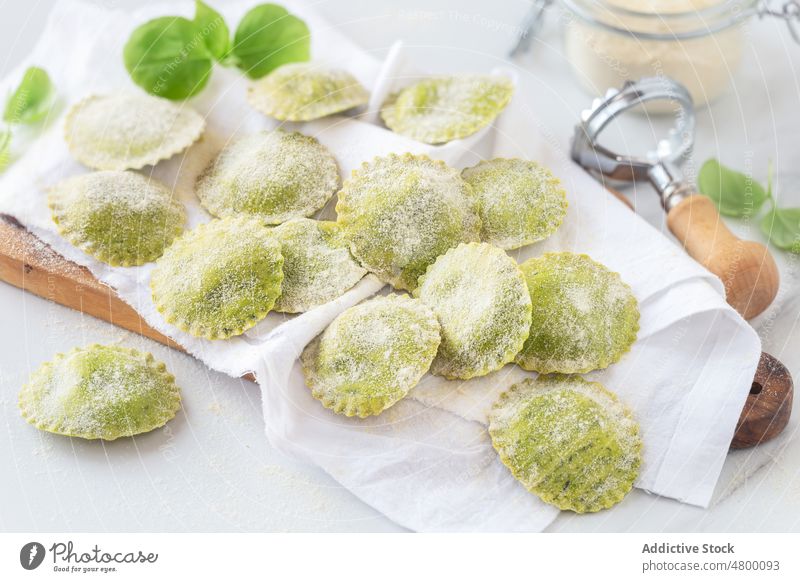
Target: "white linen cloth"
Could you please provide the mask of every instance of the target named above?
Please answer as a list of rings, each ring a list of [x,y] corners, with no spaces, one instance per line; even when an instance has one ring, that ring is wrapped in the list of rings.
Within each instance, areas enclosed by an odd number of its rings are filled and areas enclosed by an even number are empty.
[[[134,268],[111,268],[75,249],[57,234],[46,206],[44,189],[64,177],[87,171],[68,154],[62,135],[63,107],[42,134],[36,137],[0,181],[0,212],[12,215],[65,257],[85,266],[142,314],[146,321],[214,369],[236,376],[255,370],[262,392],[266,434],[272,445],[317,464],[354,493],[398,523],[414,530],[542,530],[558,513],[524,490],[495,457],[485,429],[485,415],[495,396],[514,381],[529,374],[511,365],[485,378],[460,383],[427,376],[408,398],[378,417],[366,420],[347,419],[329,412],[311,397],[295,359],[304,346],[344,309],[379,291],[383,286],[371,275],[339,299],[295,318],[274,314],[243,336],[222,341],[201,341],[165,323],[153,307],[148,285],[152,264]],[[641,304],[641,331],[632,351],[610,369],[592,374],[635,410],[644,438],[644,463],[636,487],[698,505],[708,505],[757,364],[761,345],[755,332],[724,302],[722,284],[570,162],[552,139],[541,135],[527,107],[532,96],[519,93],[493,130],[439,148],[420,144],[363,121],[341,117],[287,126],[316,137],[336,154],[344,177],[363,161],[389,152],[418,151],[460,167],[492,154],[536,159],[549,166],[564,181],[570,204],[565,223],[553,237],[513,255],[520,261],[548,250],[583,251],[623,275]],[[132,15],[73,0],[62,0],[53,10],[48,25],[27,64],[45,65],[66,105],[88,94],[123,88],[136,91],[122,65],[121,47],[135,25],[161,14],[192,15],[192,2],[143,7]],[[206,137],[186,153],[149,169],[154,177],[173,187],[187,208],[189,228],[209,219],[192,192],[194,180],[207,161],[230,139],[277,125],[245,104],[246,81],[235,71],[217,66],[207,89],[188,103],[208,119]],[[324,23],[302,3],[287,0],[282,4],[306,20],[312,31],[312,55],[351,70],[373,93],[372,111],[391,87],[409,80],[398,50],[382,65]],[[253,3],[249,0],[219,5],[231,27]],[[19,79],[22,67],[0,84],[6,89]],[[322,215],[333,216],[331,204]]]

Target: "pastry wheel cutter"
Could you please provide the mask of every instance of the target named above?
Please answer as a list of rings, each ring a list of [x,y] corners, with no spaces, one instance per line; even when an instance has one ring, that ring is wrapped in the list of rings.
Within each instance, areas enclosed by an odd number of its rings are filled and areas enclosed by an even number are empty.
[[[620,90],[610,89],[603,98],[594,101],[591,108],[582,112],[581,121],[576,127],[571,150],[572,158],[585,169],[603,181],[649,182],[660,196],[662,205],[667,214],[667,225],[689,255],[722,280],[728,303],[748,320],[761,313],[772,303],[778,291],[779,275],[774,259],[766,246],[756,242],[739,239],[725,225],[710,198],[698,194],[680,170],[680,163],[688,157],[693,145],[695,120],[692,100],[687,90],[677,82],[664,76],[646,78],[626,83]],[[601,145],[598,139],[603,130],[621,115],[635,108],[641,109],[646,104],[659,107],[659,112],[666,104],[674,114],[674,125],[652,150],[639,157],[619,154]]]
[[[576,127],[572,145],[572,158],[586,170],[602,181],[649,182],[660,196],[669,228],[690,255],[723,281],[728,303],[747,319],[753,317],[767,308],[777,294],[779,277],[775,262],[767,248],[759,243],[739,239],[724,225],[711,199],[698,194],[684,177],[679,166],[689,155],[693,146],[695,121],[692,100],[687,90],[680,84],[666,77],[654,77],[626,83],[622,88],[609,90],[604,98],[595,100],[591,108],[582,112],[581,121]],[[790,417],[793,397],[793,384],[791,375],[783,364],[771,355],[762,352],[760,362],[731,444],[731,448],[745,448],[768,441],[778,435],[786,426]],[[659,112],[669,103],[675,118],[673,127],[654,148],[641,157],[620,155],[597,142],[601,132],[619,116],[646,103],[660,106]]]

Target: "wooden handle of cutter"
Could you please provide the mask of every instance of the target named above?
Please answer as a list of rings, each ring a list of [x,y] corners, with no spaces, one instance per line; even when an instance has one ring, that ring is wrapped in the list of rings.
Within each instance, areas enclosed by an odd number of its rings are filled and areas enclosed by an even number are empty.
[[[775,261],[768,249],[760,243],[738,239],[725,225],[709,197],[696,194],[684,199],[669,211],[667,221],[670,230],[684,246],[688,254],[721,279],[725,288],[728,303],[746,319],[754,317],[764,311],[777,295],[779,284],[779,274]]]

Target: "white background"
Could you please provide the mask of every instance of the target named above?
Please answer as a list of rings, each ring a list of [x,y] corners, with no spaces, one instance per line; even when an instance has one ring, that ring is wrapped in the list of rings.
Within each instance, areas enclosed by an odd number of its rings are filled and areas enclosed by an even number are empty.
[[[258,387],[211,372],[191,358],[0,283],[0,531],[176,531],[395,530],[399,529],[314,468],[295,463],[269,449],[263,435]],[[119,342],[150,351],[166,362],[183,389],[184,409],[163,431],[112,443],[89,442],[40,433],[20,420],[15,397],[31,370],[57,352],[94,342]],[[697,164],[714,155],[740,169],[748,159],[756,178],[765,180],[768,159],[775,161],[782,204],[800,206],[800,46],[792,46],[782,24],[766,21],[756,24],[743,66],[733,80],[736,87],[710,108],[698,111]],[[712,510],[700,510],[636,491],[614,510],[591,516],[561,516],[549,529],[564,531],[632,530],[637,531],[800,531],[800,447],[794,440],[798,422],[793,420],[783,437],[770,445],[729,455]],[[406,39],[420,66],[432,71],[485,70],[502,63],[528,4],[522,0],[402,1],[328,0],[315,5],[330,21],[375,55],[382,56],[396,38]],[[517,98],[534,99],[544,128],[566,149],[578,112],[589,103],[590,97],[577,88],[563,54],[558,27],[553,18],[527,55],[519,60],[524,90]],[[766,349],[784,361],[796,377],[800,375],[800,341],[796,332],[799,309],[797,263],[776,250],[785,282],[779,307],[759,329]],[[5,75],[26,55],[42,27],[52,1],[8,1],[0,2],[0,75]],[[634,193],[638,210],[659,227],[663,218],[654,194],[645,186]],[[141,5],[143,1],[113,0],[102,4],[120,7]],[[760,240],[757,229],[737,226],[744,235]],[[629,127],[647,130],[643,117]]]

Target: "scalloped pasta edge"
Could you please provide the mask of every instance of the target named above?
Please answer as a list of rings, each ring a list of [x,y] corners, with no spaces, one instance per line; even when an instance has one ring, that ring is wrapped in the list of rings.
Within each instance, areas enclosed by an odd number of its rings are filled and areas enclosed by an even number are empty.
[[[322,338],[327,328],[315,337],[302,352],[300,359],[304,380],[312,395],[316,399],[326,408],[338,414],[350,417],[366,418],[380,414],[408,396],[409,392],[419,383],[424,375],[428,372],[437,352],[441,342],[440,325],[433,311],[421,301],[405,293],[394,293],[384,296],[377,296],[355,305],[354,307],[376,300],[398,303],[406,303],[410,300],[415,303],[414,309],[418,309],[421,315],[425,310],[424,315],[427,321],[436,332],[437,337],[436,345],[431,348],[432,355],[426,369],[419,373],[410,384],[408,390],[394,398],[378,397],[363,399],[364,404],[356,402],[351,398],[341,395],[328,396],[324,390],[318,386],[316,370],[310,362],[314,361],[318,353]]]
[[[527,312],[529,324],[524,335],[521,340],[515,343],[515,348],[513,352],[507,352],[512,355],[503,358],[503,363],[498,367],[494,367],[487,365],[479,368],[472,374],[460,376],[443,373],[438,373],[430,372],[434,375],[450,380],[455,380],[466,381],[475,378],[485,376],[493,372],[502,369],[506,364],[515,363],[516,357],[522,349],[526,341],[529,336],[532,322],[532,302],[529,301]],[[489,243],[481,242],[471,242],[469,243],[461,243],[455,247],[453,247],[441,255],[432,263],[427,267],[425,272],[418,278],[418,282],[413,294],[417,297],[416,293],[421,287],[424,280],[428,275],[430,271],[438,261],[449,253],[462,247],[477,247],[483,245],[494,246]],[[516,266],[517,271],[525,285],[526,291],[530,299],[525,276],[521,269],[519,264],[502,249],[499,247],[493,247],[503,252]],[[433,363],[431,369],[433,369]]]
[[[160,254],[156,255],[137,255],[136,259],[128,259],[122,258],[116,254],[107,252],[99,245],[94,242],[83,237],[77,237],[65,227],[58,215],[60,205],[56,203],[52,194],[55,186],[48,188],[47,206],[51,212],[51,218],[55,224],[60,235],[76,248],[104,263],[114,267],[132,267],[141,266],[158,259],[174,240],[184,232],[187,215],[184,205],[174,198],[170,199],[169,206],[177,210],[180,215],[180,220],[171,233],[165,233],[165,243]]]
[[[373,157],[371,160],[363,161],[360,166],[351,170],[349,177],[345,180],[338,194],[336,207],[337,221],[343,229],[347,229],[347,219],[358,209],[348,201],[349,193],[348,188],[350,180],[358,178],[359,172],[366,171],[383,163],[387,160],[405,162],[417,160],[428,162],[462,180],[460,171],[447,165],[443,160],[436,159],[424,154],[414,154],[410,152],[390,153]],[[359,264],[381,280],[399,291],[413,292],[413,289],[408,288],[397,274],[379,274],[370,269],[349,240],[347,245],[352,255]],[[480,242],[480,235],[482,224],[478,211],[477,202],[471,190],[471,186],[464,182],[468,191],[465,196],[469,207],[469,211],[473,216],[474,227],[478,240],[470,242]]]
[[[550,175],[547,180],[547,184],[555,186],[561,195],[561,199],[562,203],[561,208],[563,212],[557,222],[552,224],[548,233],[543,236],[536,238],[526,238],[521,242],[516,242],[509,244],[499,240],[495,240],[488,237],[482,240],[507,251],[514,250],[545,240],[554,234],[563,224],[566,218],[569,207],[566,190],[558,177],[554,175],[548,167],[534,160],[529,160],[518,157],[503,157],[502,156],[492,158],[488,160],[481,160],[477,164],[463,169],[461,173],[466,182],[467,180],[463,175],[470,170],[475,170],[481,166],[490,164],[496,161],[534,163],[539,167],[546,170]],[[473,191],[476,197],[480,197],[473,186]],[[482,227],[482,238],[483,236],[483,225]]]
[[[248,85],[246,93],[246,100],[254,110],[279,121],[298,122],[311,121],[343,113],[364,105],[369,102],[370,95],[366,88],[348,71],[340,69],[352,77],[356,84],[352,86],[354,93],[352,99],[343,99],[335,106],[323,101],[297,109],[284,106],[278,106],[275,102],[258,93],[259,83],[265,81],[267,77],[261,79]]]
[[[153,166],[174,156],[186,150],[199,140],[205,131],[206,127],[206,121],[199,113],[189,106],[184,106],[196,116],[200,123],[196,127],[195,131],[187,132],[187,140],[185,144],[176,143],[172,149],[166,148],[164,152],[150,158],[144,158],[127,164],[115,164],[102,167],[95,165],[95,161],[84,155],[84,152],[75,146],[70,134],[70,129],[77,114],[81,107],[91,100],[109,96],[111,94],[105,94],[90,93],[71,106],[65,117],[63,128],[63,136],[71,155],[79,162],[89,168],[96,170],[122,171],[127,170],[139,170],[147,166]],[[179,107],[172,103],[173,107]]]
[[[597,365],[584,367],[569,371],[556,369],[551,366],[542,365],[540,370],[521,362],[521,352],[515,359],[515,363],[526,371],[536,372],[543,375],[558,374],[581,374],[604,369],[620,361],[626,354],[630,352],[638,337],[641,315],[637,301],[635,306],[636,316],[635,323],[630,328],[625,337],[625,346],[616,355],[601,359]],[[584,253],[558,252],[547,252],[540,256],[529,259],[520,265],[520,268],[530,261],[540,260],[550,255],[560,255],[564,254],[575,255],[589,260],[594,264],[600,266],[630,292],[631,296],[635,299],[632,289],[622,278],[619,273],[610,269],[603,264],[593,259],[588,255]]]
[[[501,461],[520,484],[543,501],[563,511],[568,510],[578,514],[593,513],[609,509],[622,501],[634,487],[635,475],[628,486],[617,494],[606,494],[603,500],[592,506],[583,508],[563,507],[556,503],[556,498],[551,495],[543,494],[535,490],[535,485],[529,486],[515,468],[513,459],[498,447],[496,439],[501,431],[492,422],[495,409],[502,407],[512,396],[514,392],[527,388],[523,386],[537,385],[538,378],[525,378],[513,384],[501,393],[493,404],[489,416],[488,431],[492,444]],[[641,467],[641,454],[643,449],[640,428],[630,408],[621,401],[613,392],[597,381],[589,381],[578,375],[556,373],[541,375],[543,379],[562,379],[576,380],[592,387],[583,393],[607,412],[609,405],[618,408],[622,415],[614,416],[620,433],[627,433],[637,441],[631,453],[636,455],[637,461],[636,466],[631,470],[637,473]],[[599,396],[607,398],[607,402],[598,401]],[[566,387],[561,389],[572,390]]]
[[[265,310],[257,310],[253,316],[246,318],[242,324],[231,328],[229,334],[216,329],[211,329],[205,326],[188,322],[167,306],[158,301],[153,284],[153,278],[151,273],[150,285],[151,297],[157,310],[163,317],[166,322],[195,337],[211,340],[222,340],[237,336],[252,328],[265,318],[273,309],[277,298],[273,300],[269,308]],[[186,231],[172,242],[174,244],[184,237],[197,233],[204,237],[208,236],[206,232],[208,225],[215,221],[212,221],[198,225],[195,229]],[[255,221],[261,224],[256,217],[231,217],[217,220],[244,221]],[[283,259],[282,254],[280,260],[281,265],[280,280],[277,287],[281,285],[283,278],[282,267]],[[264,229],[268,228],[263,224]],[[281,290],[278,289],[278,296]]]
[[[163,422],[156,423],[148,429],[129,434],[121,433],[112,437],[101,437],[91,433],[84,433],[69,431],[63,425],[51,424],[37,417],[30,409],[29,402],[26,396],[26,391],[38,377],[46,374],[56,363],[79,353],[97,348],[106,348],[111,347],[96,343],[84,346],[76,347],[66,352],[56,354],[52,360],[45,362],[31,374],[29,381],[24,385],[18,396],[18,405],[22,417],[26,422],[39,430],[58,435],[93,440],[113,441],[119,438],[125,438],[147,433],[161,427],[174,418],[181,407],[182,402],[180,390],[175,381],[175,377],[167,369],[166,364],[156,359],[151,353],[121,346],[112,346],[137,358],[141,358],[143,364],[156,371],[169,389],[169,393],[173,398],[173,406],[165,415]]]
[[[481,76],[496,77],[506,82],[510,89],[502,105],[494,115],[489,116],[481,123],[467,132],[461,132],[452,127],[446,131],[440,132],[430,129],[426,129],[411,131],[402,131],[396,129],[398,118],[396,112],[396,101],[403,92],[421,82],[442,78],[458,77],[458,75],[441,76],[431,77],[410,84],[395,92],[389,94],[380,108],[380,116],[387,128],[391,131],[419,142],[431,145],[442,145],[458,139],[464,139],[491,125],[505,109],[513,97],[515,90],[513,82],[505,76],[488,74]]]

